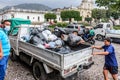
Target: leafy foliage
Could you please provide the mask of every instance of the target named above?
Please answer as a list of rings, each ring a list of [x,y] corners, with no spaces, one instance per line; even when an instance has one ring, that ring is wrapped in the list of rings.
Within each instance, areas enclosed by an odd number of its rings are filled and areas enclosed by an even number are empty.
[[[56,14],[52,13],[46,13],[44,17],[46,17],[44,18],[48,20],[49,19],[56,19]]]
[[[78,21],[82,20],[82,17],[80,17],[80,12],[79,11],[69,10],[65,10],[67,11],[62,11],[61,14],[61,18],[64,20],[69,19],[69,21],[73,18]]]
[[[57,24],[50,25],[49,28],[55,28],[55,26],[61,27],[65,27],[69,24],[67,23],[55,23]]]
[[[86,16],[85,21],[90,22],[92,21],[92,18],[91,17],[87,17]]]
[[[102,9],[93,9],[92,12],[92,18],[97,19],[106,18],[106,10]]]

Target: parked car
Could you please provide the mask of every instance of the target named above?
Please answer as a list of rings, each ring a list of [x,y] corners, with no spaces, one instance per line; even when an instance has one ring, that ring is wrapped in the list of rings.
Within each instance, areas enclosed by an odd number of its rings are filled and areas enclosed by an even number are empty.
[[[65,33],[72,33],[74,31],[78,31],[79,34],[83,33],[83,31],[85,28],[85,26],[81,24],[78,24],[74,23],[76,24],[72,23],[74,24],[70,24],[65,28],[63,29],[67,32]]]

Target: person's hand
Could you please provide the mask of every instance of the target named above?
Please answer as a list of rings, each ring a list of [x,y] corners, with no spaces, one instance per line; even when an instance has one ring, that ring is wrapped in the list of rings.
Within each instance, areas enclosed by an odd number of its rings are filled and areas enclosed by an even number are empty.
[[[92,46],[93,50],[95,47],[96,46]]]
[[[0,54],[0,59],[2,59],[3,58],[3,54],[1,52]]]
[[[95,53],[92,54],[93,56],[97,54]]]
[[[77,45],[82,44],[86,43],[84,42],[86,41],[82,40],[78,42]]]

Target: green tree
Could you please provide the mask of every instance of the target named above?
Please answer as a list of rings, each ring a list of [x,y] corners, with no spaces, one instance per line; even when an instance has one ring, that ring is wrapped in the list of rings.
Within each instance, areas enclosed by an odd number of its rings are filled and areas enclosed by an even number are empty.
[[[89,23],[91,23],[92,19],[91,17],[86,17],[85,20],[86,21]]]
[[[56,18],[56,14],[52,13],[46,13],[44,16],[47,21],[50,19],[50,20],[53,19],[55,20]]]
[[[73,18],[78,21],[82,20],[82,16],[81,18],[80,13],[79,11],[69,10],[65,10],[67,11],[62,11],[61,13],[61,17],[63,20],[67,20],[67,19],[71,22],[72,17]]]
[[[106,17],[106,10],[104,9],[93,9],[92,12],[92,18],[94,18],[97,22],[101,19],[107,18]]]
[[[99,7],[104,6],[107,10],[106,17],[110,19],[113,23],[114,26],[114,21],[109,17],[113,17],[116,21],[116,19],[119,19],[120,15],[120,0],[96,0],[97,7],[98,5]]]
[[[96,0],[96,2],[97,6],[101,6],[99,7],[103,6],[107,8],[111,8],[117,11],[120,11],[120,0]]]

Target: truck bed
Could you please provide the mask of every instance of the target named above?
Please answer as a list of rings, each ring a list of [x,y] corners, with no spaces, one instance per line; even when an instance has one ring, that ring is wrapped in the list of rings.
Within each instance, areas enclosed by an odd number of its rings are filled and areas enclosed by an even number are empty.
[[[76,50],[72,52],[67,54],[61,54],[47,49],[43,49],[35,46],[35,45],[28,43],[20,41],[19,42],[19,47],[20,51],[24,51],[28,54],[26,55],[30,55],[41,61],[46,62],[46,64],[55,68],[59,70],[62,70],[67,68],[73,65],[78,65],[82,64],[82,61],[89,58],[90,57],[91,57],[92,50],[90,46],[86,45],[82,45],[82,47],[80,47],[80,46],[76,48],[72,48],[72,50]]]
[[[107,33],[106,32],[106,37],[110,37],[111,38],[113,42],[120,43],[120,34]]]

